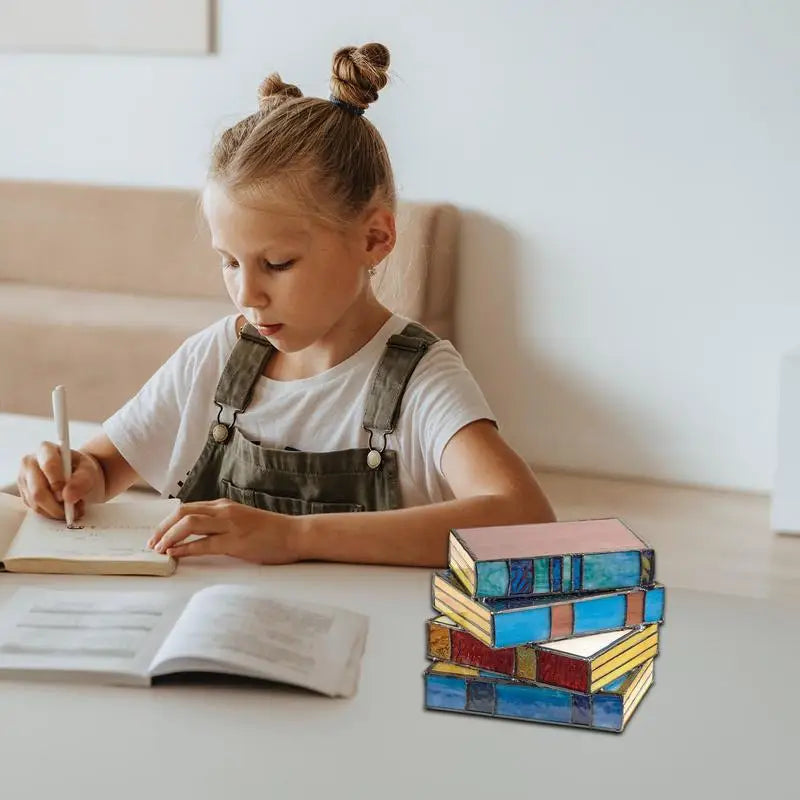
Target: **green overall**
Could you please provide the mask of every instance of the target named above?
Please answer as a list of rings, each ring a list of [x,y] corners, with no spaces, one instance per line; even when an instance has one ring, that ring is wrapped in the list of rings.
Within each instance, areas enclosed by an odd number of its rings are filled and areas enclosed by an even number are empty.
[[[413,371],[429,346],[438,340],[437,336],[417,323],[408,323],[401,333],[390,337],[377,369],[366,403],[362,426],[368,435],[366,447],[326,452],[305,452],[291,448],[281,449],[264,447],[246,438],[235,426],[237,416],[246,410],[257,382],[276,348],[246,322],[228,358],[217,386],[214,401],[219,409],[216,421],[212,423],[204,449],[182,483],[177,497],[183,502],[226,498],[257,508],[292,515],[334,512],[351,512],[395,509],[402,506],[396,451],[386,448],[388,434],[395,429],[404,392]]]

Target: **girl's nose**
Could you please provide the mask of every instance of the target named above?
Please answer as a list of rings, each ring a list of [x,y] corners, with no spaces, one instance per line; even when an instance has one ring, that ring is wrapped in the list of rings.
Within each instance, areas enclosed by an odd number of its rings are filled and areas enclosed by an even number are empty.
[[[256,308],[265,306],[269,304],[269,299],[260,284],[256,271],[240,266],[237,299],[240,307]]]

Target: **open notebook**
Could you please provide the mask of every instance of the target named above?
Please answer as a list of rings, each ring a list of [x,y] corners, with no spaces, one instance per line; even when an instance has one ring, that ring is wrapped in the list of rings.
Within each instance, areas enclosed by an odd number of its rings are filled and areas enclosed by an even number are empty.
[[[81,528],[68,529],[64,521],[50,519],[26,507],[21,498],[0,492],[0,565],[8,572],[170,576],[176,570],[176,559],[146,548],[146,543],[155,529],[181,502],[177,499],[157,499],[137,501],[121,501],[88,505],[83,517],[75,523]]]
[[[190,594],[165,591],[56,590],[27,587],[18,589],[0,609],[0,677],[16,679],[64,679],[100,683],[147,686],[157,677],[190,673],[218,673],[265,679],[304,687],[331,696],[352,696],[357,688],[368,625],[367,616],[337,607],[272,598],[261,587],[233,584],[216,584]]]

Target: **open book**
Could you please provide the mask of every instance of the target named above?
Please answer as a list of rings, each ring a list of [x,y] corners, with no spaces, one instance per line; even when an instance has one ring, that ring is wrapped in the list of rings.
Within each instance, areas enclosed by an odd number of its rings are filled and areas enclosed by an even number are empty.
[[[259,587],[235,584],[216,584],[187,595],[168,591],[60,590],[22,587],[0,609],[0,677],[18,679],[67,679],[98,683],[146,686],[159,676],[193,673],[219,673],[265,679],[304,687],[331,696],[352,696],[356,691],[369,620],[361,614],[336,607],[272,598]]]
[[[137,501],[121,501],[88,505],[83,517],[76,521],[76,528],[68,529],[64,520],[53,520],[30,509],[16,496],[0,493],[0,566],[10,572],[92,574],[171,575],[176,570],[176,559],[148,549],[146,543],[159,523],[178,507],[179,499],[157,499]]]

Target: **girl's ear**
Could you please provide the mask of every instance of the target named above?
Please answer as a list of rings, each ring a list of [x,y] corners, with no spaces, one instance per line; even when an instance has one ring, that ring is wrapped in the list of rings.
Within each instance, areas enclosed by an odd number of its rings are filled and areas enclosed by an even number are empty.
[[[363,233],[364,251],[365,260],[374,264],[378,263],[391,253],[396,243],[396,231],[394,214],[386,208],[379,207],[374,209],[369,213],[362,229]]]

